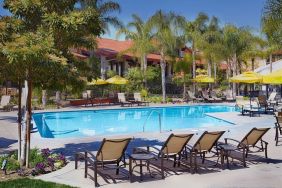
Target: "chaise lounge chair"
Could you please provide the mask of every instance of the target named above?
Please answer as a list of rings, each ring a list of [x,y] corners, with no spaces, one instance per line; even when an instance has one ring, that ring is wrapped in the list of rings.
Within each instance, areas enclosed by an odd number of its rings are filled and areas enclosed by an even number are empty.
[[[142,105],[149,106],[149,104],[150,102],[142,100],[142,98],[140,93],[134,93],[134,102],[137,103],[138,106]]]
[[[234,98],[231,90],[228,90],[224,92],[225,98],[226,101],[229,102],[235,102],[236,99]]]
[[[206,102],[211,102],[211,103],[215,102],[215,99],[209,96],[207,92],[203,91],[201,92],[202,94],[202,96]]]
[[[180,166],[181,159],[183,156],[182,154],[185,147],[190,140],[193,136],[193,134],[171,134],[167,139],[163,145],[159,147],[157,146],[147,146],[147,152],[149,152],[155,154],[156,156],[157,161],[152,161],[150,164],[160,168],[161,172],[161,175],[164,180],[165,177],[164,172],[165,170],[164,165],[165,159],[173,158],[173,167],[176,167],[176,165]]]
[[[212,91],[211,93],[211,97],[217,102],[222,102],[222,99],[217,97],[215,92]]]
[[[192,102],[196,102],[194,101],[198,102],[202,102],[205,100],[203,98],[195,97],[194,93],[193,93],[190,91],[188,91],[188,96],[190,100],[191,98]]]
[[[195,146],[187,146],[186,148],[188,152],[189,150],[191,157],[195,160],[193,161],[192,162],[191,167],[196,171],[198,171],[198,166],[209,166],[205,164],[206,154],[211,152],[212,153],[217,155],[217,151],[212,151],[212,149],[216,147],[217,143],[220,138],[225,132],[226,131],[221,131],[211,132],[205,131],[199,138],[194,145]],[[197,159],[197,158],[199,155],[201,159],[200,163]],[[214,157],[214,156],[215,155],[211,156]],[[194,164],[194,169],[193,167]]]
[[[229,153],[227,157],[228,161],[228,157],[239,160],[243,162],[243,166],[246,167],[246,157],[247,159],[249,153],[265,152],[265,158],[268,158],[267,151],[267,149],[268,143],[265,141],[261,139],[270,128],[253,128],[245,135],[241,141],[229,138],[225,138],[225,145],[228,145],[229,149]],[[228,143],[228,141],[232,141],[236,143],[235,145],[233,144]],[[257,150],[258,151],[251,150],[251,148],[256,148]],[[260,143],[260,146],[257,144]]]
[[[275,99],[277,95],[277,92],[272,92],[269,96],[268,100],[267,101],[268,105],[273,107],[278,104],[278,100],[277,102]]]
[[[8,95],[4,95],[1,97],[0,110],[9,110],[8,107],[8,106],[10,102],[10,96]]]
[[[274,108],[273,106],[269,106],[269,104],[266,99],[266,96],[262,95],[260,96],[258,96],[258,101],[260,108],[264,110],[265,113],[271,112],[272,113],[274,112]]]
[[[275,134],[275,138],[276,146],[278,146],[278,142],[282,142],[278,140],[281,138],[282,138],[282,112],[276,112],[275,114],[276,120],[275,127],[276,131]]]
[[[98,167],[102,167],[102,170],[106,168],[107,165],[116,165],[116,173],[118,176],[119,172],[119,168],[126,167],[125,156],[125,152],[129,143],[131,139],[132,138],[112,139],[106,139],[104,138],[98,151],[96,155],[88,151],[86,151],[83,153],[76,153],[75,158],[75,168],[76,170],[78,166],[77,164],[79,159],[83,159],[85,163],[85,170],[84,177],[87,178],[88,173],[88,169],[91,168],[94,170],[94,177],[95,186],[99,186],[97,178],[98,174]],[[120,165],[121,161],[123,163]]]
[[[130,106],[131,106],[135,103],[126,100],[125,94],[123,93],[118,93],[118,100],[122,107],[124,107],[125,105]]]

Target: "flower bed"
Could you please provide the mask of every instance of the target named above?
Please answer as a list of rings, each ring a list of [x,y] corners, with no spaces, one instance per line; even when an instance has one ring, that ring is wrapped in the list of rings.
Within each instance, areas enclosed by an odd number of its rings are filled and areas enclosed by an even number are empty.
[[[11,171],[15,171],[17,172],[19,176],[27,176],[31,175],[34,176],[42,174],[45,174],[59,169],[65,166],[67,163],[66,159],[64,155],[60,153],[53,153],[48,149],[49,148],[40,150],[35,148],[30,151],[30,161],[29,165],[30,167],[29,169],[21,168],[19,162],[17,161],[18,155],[17,157],[17,152],[13,152],[7,155],[1,156],[0,159],[0,163],[1,165],[5,159],[7,162],[7,164],[6,168],[8,172]]]

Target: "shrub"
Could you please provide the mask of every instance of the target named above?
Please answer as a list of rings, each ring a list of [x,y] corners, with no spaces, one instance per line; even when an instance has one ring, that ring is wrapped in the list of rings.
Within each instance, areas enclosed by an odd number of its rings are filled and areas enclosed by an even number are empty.
[[[7,164],[6,169],[12,171],[14,171],[20,169],[20,165],[16,158],[14,157],[18,157],[16,155],[12,154],[4,156],[2,156],[0,158],[0,164],[2,164],[4,160],[7,160]]]

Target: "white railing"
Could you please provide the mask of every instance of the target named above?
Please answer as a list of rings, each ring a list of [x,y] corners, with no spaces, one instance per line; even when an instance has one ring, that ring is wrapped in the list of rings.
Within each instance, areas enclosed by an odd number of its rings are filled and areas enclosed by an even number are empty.
[[[162,132],[161,119],[161,113],[160,112],[156,110],[152,110],[147,117],[143,125],[143,132],[145,132],[145,127],[149,118],[151,117],[154,112],[156,112],[158,114],[159,126],[159,132],[161,133]]]

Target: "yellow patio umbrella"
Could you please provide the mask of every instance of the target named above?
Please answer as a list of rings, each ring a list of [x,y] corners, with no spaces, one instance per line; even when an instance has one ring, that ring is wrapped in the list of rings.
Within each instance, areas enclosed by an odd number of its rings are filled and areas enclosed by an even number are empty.
[[[92,81],[87,84],[89,85],[104,85],[109,83],[105,80],[101,79],[96,79],[98,80],[92,80]]]
[[[201,83],[214,83],[215,80],[213,80],[215,79],[206,75],[197,75],[199,76],[195,76],[197,77],[193,79],[194,82]]]
[[[239,75],[233,77],[229,79],[230,82],[239,83],[246,83],[250,84],[257,83],[261,83],[263,79],[262,75],[259,74],[251,71],[247,71],[249,72],[245,72]]]
[[[262,75],[259,74],[255,72],[249,71],[248,72],[244,72],[241,74],[233,77],[229,79],[230,82],[239,83],[253,84],[257,83],[261,83],[263,80],[263,79]],[[251,91],[249,95],[250,100],[250,104],[251,106],[251,102],[253,94],[251,94]]]
[[[282,84],[282,69],[278,70],[264,76],[263,77],[263,83],[266,84]]]
[[[118,85],[123,85],[128,83],[128,80],[120,76],[117,75],[113,77],[106,80],[108,83]]]

